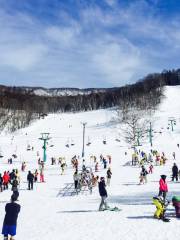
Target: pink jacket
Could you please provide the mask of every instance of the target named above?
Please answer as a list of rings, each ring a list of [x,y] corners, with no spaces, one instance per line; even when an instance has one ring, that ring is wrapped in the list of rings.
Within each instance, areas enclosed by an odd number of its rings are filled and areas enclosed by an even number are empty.
[[[160,179],[159,184],[159,190],[161,191],[168,192],[168,187],[166,182],[162,179]]]

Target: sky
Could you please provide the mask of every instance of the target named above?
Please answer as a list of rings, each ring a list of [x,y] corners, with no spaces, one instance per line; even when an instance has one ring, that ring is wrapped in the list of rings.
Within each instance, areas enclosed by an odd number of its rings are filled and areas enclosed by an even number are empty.
[[[59,87],[75,87],[82,88],[101,87],[116,87],[133,83],[150,73],[160,72],[166,69],[180,68],[180,0],[0,0],[0,84],[14,86],[26,86]]]

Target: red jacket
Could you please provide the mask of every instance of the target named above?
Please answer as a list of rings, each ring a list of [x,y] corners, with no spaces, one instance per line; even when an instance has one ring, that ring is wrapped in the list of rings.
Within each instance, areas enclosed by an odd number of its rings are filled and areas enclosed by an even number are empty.
[[[161,191],[168,192],[168,187],[166,182],[162,179],[160,179],[159,184],[159,190]]]
[[[8,174],[6,172],[3,176],[3,183],[8,183],[10,178]]]

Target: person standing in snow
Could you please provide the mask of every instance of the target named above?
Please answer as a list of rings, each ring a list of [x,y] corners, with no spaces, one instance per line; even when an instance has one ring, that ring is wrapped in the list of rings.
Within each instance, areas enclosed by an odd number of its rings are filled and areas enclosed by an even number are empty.
[[[79,175],[77,169],[74,173],[73,177],[74,181],[74,185],[76,193],[78,193],[78,189],[79,179]]]
[[[178,168],[175,162],[172,168],[172,180],[173,182],[175,177],[176,181],[178,181]]]
[[[33,186],[34,176],[31,172],[32,171],[29,171],[27,176],[28,186],[28,190],[33,190]]]
[[[108,206],[106,200],[108,195],[107,194],[105,181],[104,177],[101,177],[100,180],[98,187],[99,187],[99,193],[101,197],[101,202],[99,207],[99,211],[103,211],[104,210],[103,207],[104,205],[105,209],[108,209]]]
[[[166,181],[166,175],[161,175],[161,178],[159,182],[159,195],[157,196],[163,196],[164,202],[166,200],[166,196],[168,191],[168,187]]]
[[[16,235],[17,221],[18,215],[20,211],[20,205],[16,203],[17,199],[17,197],[13,194],[11,197],[11,202],[6,204],[5,208],[5,212],[6,212],[3,224],[2,233],[4,236],[4,240],[8,240],[8,235],[11,235],[10,240],[14,240],[14,236]]]
[[[141,174],[139,175],[143,176],[143,179],[146,184],[147,182],[147,177],[148,171],[144,168],[146,167],[142,166]]]
[[[8,187],[8,186],[10,179],[8,172],[5,171],[3,176],[2,179],[3,177],[3,182],[4,190],[9,188]]]
[[[107,171],[107,186],[110,186],[110,184],[112,174],[110,166]]]

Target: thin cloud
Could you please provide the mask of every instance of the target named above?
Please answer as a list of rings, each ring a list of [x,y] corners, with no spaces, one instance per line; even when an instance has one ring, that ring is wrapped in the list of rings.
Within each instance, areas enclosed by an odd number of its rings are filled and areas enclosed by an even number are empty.
[[[129,4],[122,5],[121,1],[111,0],[103,0],[107,7],[106,8],[94,1],[82,5],[83,1],[78,1],[78,8],[74,10],[65,5],[59,5],[59,1],[55,1],[56,4],[49,9],[44,6],[47,1],[40,1],[38,6],[44,14],[33,14],[33,6],[26,2],[25,11],[21,8],[16,9],[13,13],[8,11],[8,3],[1,0],[2,6],[0,13],[0,79],[1,83],[11,85],[32,85],[50,87],[106,87],[119,86],[134,82],[150,72],[156,72],[168,68],[178,67],[179,58],[178,53],[180,45],[180,33],[179,26],[180,22],[178,16],[174,16],[169,22],[165,17],[157,14],[156,6],[158,2],[154,5],[150,5],[147,1],[134,1]],[[48,9],[51,14],[47,15]]]

